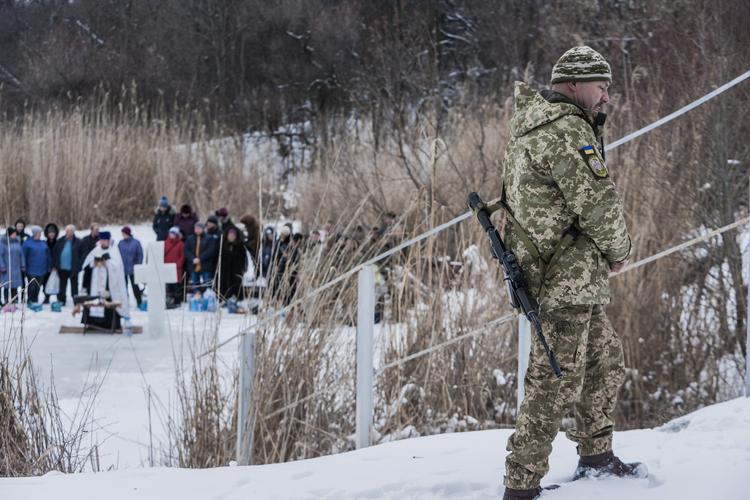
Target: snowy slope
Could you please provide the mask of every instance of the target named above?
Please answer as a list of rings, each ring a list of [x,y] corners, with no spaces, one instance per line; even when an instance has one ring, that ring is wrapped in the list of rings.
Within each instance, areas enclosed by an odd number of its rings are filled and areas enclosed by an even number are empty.
[[[159,469],[135,469],[94,474],[90,473],[69,476],[58,474],[37,478],[0,479],[1,500],[176,499],[184,500],[277,499],[499,499],[502,495],[503,449],[510,430],[499,430],[442,435],[394,442],[354,452],[285,464],[249,467],[228,467],[209,470]],[[621,457],[627,460],[640,459],[648,464],[651,474],[649,479],[629,479],[586,480],[565,484],[558,490],[545,492],[542,498],[551,500],[596,499],[619,500],[679,499],[684,500],[726,499],[747,500],[750,486],[750,399],[741,398],[703,409],[657,429],[622,432],[615,435],[615,447]],[[560,433],[555,443],[548,482],[563,482],[571,473],[577,460],[573,445]]]

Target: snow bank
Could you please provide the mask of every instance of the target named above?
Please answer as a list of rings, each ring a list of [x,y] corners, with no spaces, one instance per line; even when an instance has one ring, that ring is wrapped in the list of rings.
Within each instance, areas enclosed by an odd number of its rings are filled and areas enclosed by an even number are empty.
[[[354,452],[285,464],[247,467],[227,467],[208,470],[160,469],[136,469],[112,472],[69,475],[56,474],[37,478],[0,479],[0,497],[4,500],[80,500],[105,498],[109,500],[177,498],[181,500],[280,499],[499,499],[502,495],[501,478],[503,473],[504,445],[511,430],[495,430],[433,436],[389,443]],[[748,498],[750,463],[750,399],[741,398],[700,410],[655,429],[623,432],[615,434],[615,449],[624,460],[645,460],[652,475],[647,479],[617,479],[585,480],[564,484],[559,490],[544,492],[542,499],[558,500],[589,499],[627,500],[672,499],[691,500]],[[547,482],[563,482],[571,475],[577,460],[573,444],[560,434],[556,440]]]

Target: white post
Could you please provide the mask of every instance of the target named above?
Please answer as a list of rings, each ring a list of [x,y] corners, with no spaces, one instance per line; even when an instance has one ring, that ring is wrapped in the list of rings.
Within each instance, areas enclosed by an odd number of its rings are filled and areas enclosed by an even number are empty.
[[[237,427],[237,437],[236,452],[238,465],[252,465],[253,432],[254,422],[252,416],[251,406],[253,391],[253,382],[255,370],[255,353],[256,335],[254,331],[240,337],[240,370]]]
[[[521,314],[518,317],[518,381],[517,408],[519,410],[525,395],[524,381],[526,372],[528,368],[531,344],[531,331],[530,324],[525,315]]]
[[[745,270],[747,274],[747,287],[748,285],[747,296],[746,323],[746,366],[745,389],[745,396],[750,398],[750,241],[745,241]],[[748,214],[750,217],[750,203],[748,206]],[[750,196],[750,180],[749,182],[749,198]]]
[[[747,293],[747,302],[746,325],[746,366],[745,389],[745,396],[750,398],[750,251],[746,251],[747,256],[746,258],[748,290]],[[745,245],[750,247],[750,243]]]
[[[357,382],[356,409],[356,445],[357,449],[369,446],[371,442],[371,432],[373,420],[373,352],[374,321],[375,309],[375,275],[374,266],[366,266],[358,273],[358,308],[356,360],[357,364],[356,372]]]

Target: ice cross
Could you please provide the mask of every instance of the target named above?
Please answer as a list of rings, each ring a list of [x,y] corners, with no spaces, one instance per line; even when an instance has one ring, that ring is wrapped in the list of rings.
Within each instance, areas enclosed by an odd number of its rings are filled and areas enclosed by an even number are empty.
[[[166,305],[165,284],[178,282],[176,264],[172,263],[164,264],[164,242],[152,242],[148,244],[144,265],[134,265],[135,283],[145,283],[148,290],[148,330],[151,336],[162,336],[166,326]]]

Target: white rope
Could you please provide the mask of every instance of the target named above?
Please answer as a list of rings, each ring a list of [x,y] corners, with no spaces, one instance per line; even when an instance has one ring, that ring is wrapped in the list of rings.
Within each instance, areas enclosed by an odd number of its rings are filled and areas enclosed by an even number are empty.
[[[750,70],[741,75],[711,92],[672,113],[656,121],[649,125],[629,134],[614,142],[609,144],[605,147],[605,151],[607,152],[655,129],[690,111],[738,84],[750,77]]]
[[[750,221],[750,217],[746,217],[712,231],[702,236],[697,237],[638,261],[632,264],[627,265],[620,271],[611,275],[616,276],[650,263],[699,243],[707,241],[713,237],[738,227]]]
[[[268,314],[265,318],[221,342],[198,357],[202,357],[222,347],[237,338],[245,335],[253,329],[257,329],[269,323],[277,317],[281,316],[294,307],[308,301],[322,292],[343,281],[359,271],[366,266],[374,264],[396,253],[401,250],[421,241],[471,217],[473,212],[468,211],[451,220],[404,242],[399,245],[360,264],[302,297],[282,308]],[[640,136],[684,114],[714,97],[735,86],[750,77],[750,70],[711,92],[674,112],[656,121],[651,124],[621,138],[605,147],[607,152]]]
[[[430,347],[407,356],[387,364],[376,371],[376,377],[380,375],[387,370],[393,367],[401,365],[407,362],[418,358],[470,337],[476,336],[492,326],[496,326],[503,323],[507,322],[516,317],[517,313],[512,313],[501,317],[465,334],[460,335],[439,344],[434,345]]]
[[[710,239],[715,236],[736,228],[750,221],[750,217],[746,217],[729,224],[703,235],[692,239],[626,266],[621,271],[610,275],[610,280],[614,277],[641,267],[645,265]],[[425,349],[391,362],[378,369],[375,374],[376,378],[389,369],[429,354],[465,339],[481,334],[491,327],[499,325],[509,321],[515,317],[517,313],[511,313],[490,322],[476,329]],[[274,411],[262,418],[266,419],[284,412],[316,397],[335,390],[337,386],[332,384],[324,388]]]
[[[398,252],[435,234],[472,216],[472,211],[467,212],[420,235],[410,239],[391,249],[358,265],[334,279],[314,290],[305,296],[292,302],[288,305],[269,314],[267,317],[244,330],[230,337],[218,344],[210,350],[198,356],[203,357],[211,352],[220,348],[237,338],[246,334],[253,329],[257,329],[269,323],[275,318],[282,315],[287,311],[300,304],[306,302],[315,296],[329,288],[341,282],[360,271],[365,267],[376,263]]]

